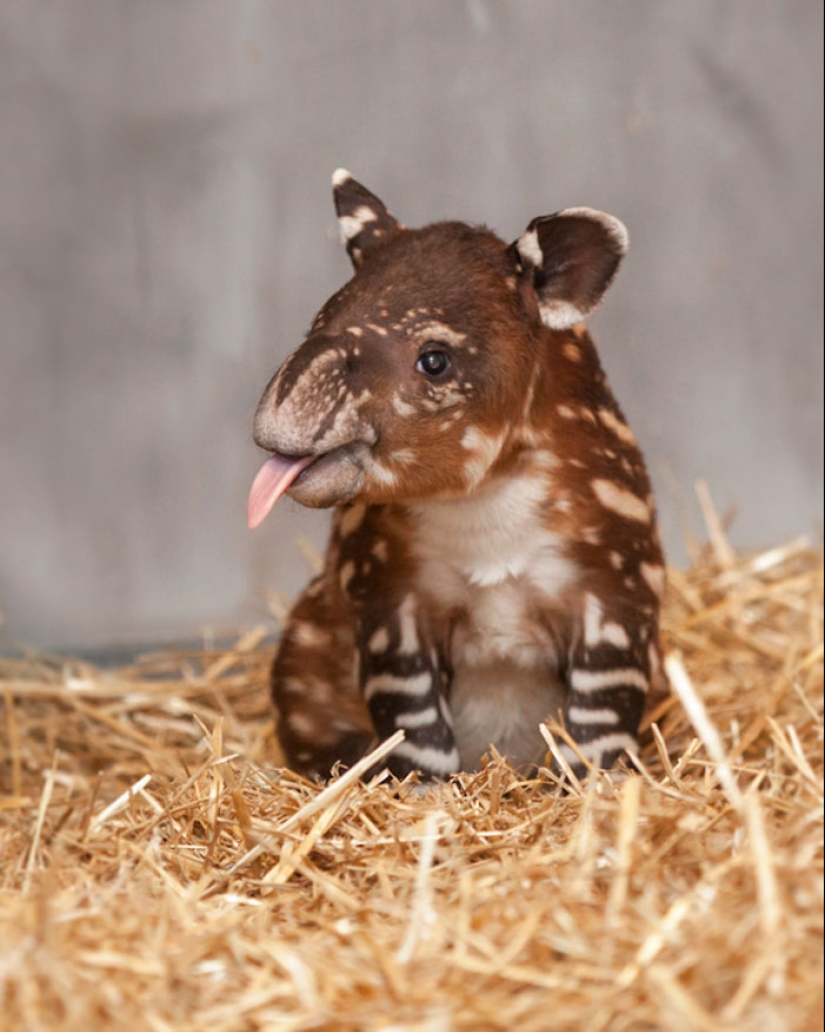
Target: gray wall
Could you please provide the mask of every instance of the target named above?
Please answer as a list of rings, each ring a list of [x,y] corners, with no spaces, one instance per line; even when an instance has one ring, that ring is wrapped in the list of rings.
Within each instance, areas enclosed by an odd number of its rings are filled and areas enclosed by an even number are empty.
[[[265,617],[267,588],[294,592],[306,575],[295,534],[323,542],[327,516],[286,503],[253,535],[244,528],[245,494],[261,459],[249,435],[253,407],[269,374],[300,339],[315,309],[349,274],[338,243],[328,187],[331,170],[346,165],[412,226],[443,216],[485,222],[512,239],[533,216],[580,203],[615,212],[631,227],[632,252],[593,327],[614,387],[648,453],[672,555],[681,556],[680,516],[663,469],[691,496],[694,478],[706,477],[720,507],[739,506],[733,540],[752,547],[816,528],[822,505],[822,7],[817,0],[576,1],[564,0],[139,0],[10,0],[0,6],[0,604],[6,613],[6,640],[44,645],[169,636]]]

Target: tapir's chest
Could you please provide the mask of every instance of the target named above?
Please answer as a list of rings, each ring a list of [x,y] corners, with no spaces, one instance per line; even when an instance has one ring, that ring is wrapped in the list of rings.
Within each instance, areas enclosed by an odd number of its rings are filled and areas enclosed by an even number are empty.
[[[412,510],[412,544],[416,562],[416,586],[435,632],[447,644],[452,669],[508,660],[525,667],[553,657],[555,647],[552,628],[547,625],[547,613],[575,582],[576,570],[566,555],[563,541],[547,523],[547,481],[527,476],[514,479],[462,503],[434,502]]]
[[[440,630],[452,673],[448,694],[456,743],[464,770],[475,768],[491,744],[517,764],[540,762],[544,748],[538,729],[539,723],[560,709],[564,695],[558,677],[560,636],[550,614],[557,612],[563,620],[565,595],[574,588],[578,572],[565,551],[564,542],[548,522],[547,481],[519,478],[479,497],[468,505],[430,504],[413,512],[413,548],[417,561],[418,591],[437,636]]]

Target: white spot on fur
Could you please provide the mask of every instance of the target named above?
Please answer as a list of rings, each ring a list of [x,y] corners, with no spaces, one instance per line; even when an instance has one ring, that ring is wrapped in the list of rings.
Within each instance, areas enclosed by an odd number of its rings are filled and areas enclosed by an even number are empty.
[[[611,551],[609,557],[611,565],[617,571],[623,568],[625,560],[622,554],[616,551]]]
[[[648,691],[648,680],[638,668],[617,668],[606,671],[591,671],[580,669],[573,669],[570,679],[571,686],[574,690],[584,692],[607,689],[614,687],[633,686],[644,692]]]
[[[290,624],[289,631],[290,636],[295,643],[303,647],[312,648],[319,648],[330,644],[329,632],[308,621],[301,621],[294,621]]]
[[[368,679],[364,691],[365,700],[369,701],[373,696],[379,693],[397,694],[421,697],[427,694],[432,688],[432,677],[430,673],[425,671],[417,675],[406,678],[388,674],[380,674]]]
[[[655,643],[651,642],[648,647],[648,656],[651,679],[654,680],[659,677],[661,670],[661,659],[659,650]]]
[[[365,472],[381,485],[392,487],[398,483],[398,477],[396,473],[371,456],[365,456],[364,460]]]
[[[598,415],[603,425],[612,431],[620,440],[629,445],[635,446],[637,442],[636,438],[632,430],[612,412],[608,409],[603,407],[599,410]]]
[[[472,457],[465,464],[465,476],[468,487],[472,490],[480,484],[500,453],[504,438],[504,434],[492,436],[484,433],[474,426],[470,426],[465,431],[460,442],[462,447],[471,453]]]
[[[287,722],[291,730],[303,738],[313,738],[317,733],[317,728],[314,719],[301,711],[291,711],[287,718]]]
[[[333,188],[341,187],[347,182],[353,179],[352,174],[347,170],[343,168],[337,168],[332,175],[332,184]]]
[[[628,636],[624,628],[617,623],[603,620],[604,612],[602,604],[598,598],[588,593],[585,597],[584,629],[586,645],[592,647],[605,643],[610,644],[617,648],[628,648],[630,643]]]
[[[435,724],[439,718],[439,713],[436,706],[429,706],[419,711],[411,711],[398,714],[395,721],[397,726],[407,730],[411,730]]]
[[[544,255],[538,239],[538,233],[536,229],[523,233],[517,243],[517,249],[520,256],[528,263],[538,268],[542,268],[544,260]]]
[[[418,653],[420,648],[415,616],[416,612],[416,596],[410,592],[405,598],[398,612],[400,635],[400,640],[398,650],[399,655],[409,656]]]
[[[392,452],[390,457],[393,462],[401,464],[409,464],[415,461],[416,457],[415,452],[409,448],[403,448]]]
[[[614,725],[619,722],[618,714],[613,710],[608,708],[592,709],[581,707],[571,706],[568,711],[567,716],[571,722],[582,726],[599,724]]]
[[[356,569],[354,562],[348,561],[342,565],[339,575],[339,580],[342,591],[346,591],[352,579],[355,575]]]
[[[534,361],[530,376],[522,407],[522,420],[524,424],[528,424],[531,420],[531,414],[534,402],[535,392],[536,385],[541,373],[541,367],[539,361]],[[535,445],[526,439],[536,436],[533,430],[529,426],[524,425],[521,432],[528,446],[533,446]]]
[[[570,302],[558,299],[540,301],[539,308],[542,321],[548,328],[556,330],[565,330],[570,328],[584,317],[584,312]]]
[[[403,418],[407,418],[415,414],[417,410],[414,406],[403,400],[398,392],[394,392],[392,399],[392,406],[396,413]]]
[[[663,596],[665,588],[665,572],[663,567],[658,564],[650,564],[646,562],[641,562],[639,569],[644,579],[656,597],[660,598]]]
[[[441,718],[448,727],[452,730],[454,725],[452,713],[445,697],[441,693],[438,696],[438,708]],[[434,654],[433,659],[434,664],[438,659]]]
[[[602,636],[602,640],[620,649],[624,649],[629,648],[630,644],[629,637],[624,627],[615,622],[607,621],[602,626],[601,630]]]
[[[366,515],[367,507],[362,504],[354,504],[343,509],[341,513],[339,525],[342,536],[347,537],[359,528],[362,524]]]
[[[577,364],[581,363],[582,359],[582,355],[579,346],[571,342],[567,342],[562,349],[564,355],[568,360]]]
[[[466,394],[459,389],[448,388],[439,392],[438,397],[437,408],[442,409],[457,406],[459,415],[452,417],[456,419],[462,418],[464,411],[464,403],[466,399]]]
[[[598,645],[601,639],[602,621],[602,605],[594,594],[584,594],[584,645]]]
[[[363,328],[356,326],[351,326],[346,328],[346,332],[356,337],[360,337],[363,336]]]
[[[576,418],[576,413],[571,407],[563,404],[557,406],[557,411],[558,415],[567,420],[572,420]]]
[[[532,457],[532,461],[536,468],[542,470],[551,470],[557,468],[561,462],[552,452],[545,450],[535,451]]]
[[[421,340],[431,340],[436,343],[441,342],[457,347],[461,346],[466,339],[466,335],[454,330],[446,324],[436,321],[429,322],[415,327],[416,336]],[[423,314],[427,314],[427,309],[418,309]]]
[[[368,644],[369,651],[374,654],[382,654],[388,650],[390,643],[390,637],[388,629],[382,626],[375,631],[370,638]]]
[[[446,752],[427,746],[420,746],[410,741],[404,741],[394,750],[394,754],[406,758],[414,765],[425,771],[446,775],[455,772],[459,767],[459,758],[457,749],[453,748]]]
[[[624,518],[649,524],[651,517],[651,512],[647,503],[631,492],[621,487],[612,481],[597,478],[590,483],[594,493],[601,504],[607,509],[616,513]]]
[[[375,541],[371,550],[371,554],[381,563],[386,563],[388,556],[388,544],[386,539],[379,539]]]
[[[366,225],[377,220],[377,216],[373,210],[366,205],[362,205],[351,214],[339,216],[338,223],[342,242],[346,244],[361,233]]]
[[[315,702],[322,702],[328,700],[333,693],[333,690],[330,682],[320,677],[310,676],[304,678],[304,693],[306,697]]]
[[[602,766],[604,754],[618,750],[625,750],[635,753],[638,747],[636,739],[630,734],[618,732],[613,732],[602,736],[590,742],[578,744],[579,751],[597,767]],[[562,745],[561,751],[567,761],[574,765],[580,762],[574,752],[568,746]]]
[[[388,331],[383,327],[379,325],[372,323],[368,323],[366,327],[379,336],[384,337],[388,336]]]

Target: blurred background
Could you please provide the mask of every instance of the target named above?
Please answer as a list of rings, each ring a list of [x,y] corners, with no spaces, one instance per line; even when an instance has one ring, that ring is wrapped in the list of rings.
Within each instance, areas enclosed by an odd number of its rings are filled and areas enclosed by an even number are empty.
[[[350,274],[338,240],[329,186],[332,169],[345,165],[411,226],[446,217],[485,223],[511,241],[532,217],[568,206],[591,205],[622,217],[631,232],[631,253],[592,327],[613,387],[649,457],[671,560],[685,561],[683,520],[697,518],[693,481],[706,479],[719,510],[737,507],[730,538],[743,548],[771,545],[801,533],[820,534],[823,490],[822,4],[813,0],[697,0],[693,2],[566,0],[232,0],[33,0],[0,5],[0,594],[5,644],[81,648],[114,642],[149,642],[268,621],[267,590],[295,593],[308,576],[297,536],[323,546],[329,516],[284,502],[254,534],[245,529],[245,497],[262,457],[251,440],[251,415],[269,375],[301,340],[316,309]]]

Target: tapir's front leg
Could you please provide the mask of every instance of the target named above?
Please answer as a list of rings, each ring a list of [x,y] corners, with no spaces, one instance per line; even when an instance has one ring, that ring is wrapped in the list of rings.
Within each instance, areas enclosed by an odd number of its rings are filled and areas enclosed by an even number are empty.
[[[652,610],[607,609],[596,595],[584,595],[582,619],[569,657],[568,682],[564,713],[565,724],[581,753],[598,768],[610,768],[622,753],[637,750],[639,728],[647,694],[658,658],[658,634]],[[584,766],[572,750],[565,745],[561,751],[579,777],[586,773]]]
[[[390,756],[387,762],[391,772],[400,778],[416,769],[426,778],[444,777],[458,770],[459,759],[444,693],[447,677],[437,650],[429,641],[427,629],[416,613],[416,596],[409,592],[399,605],[369,606],[362,614],[358,624],[359,652],[359,683],[379,739],[383,741],[400,728],[405,731],[405,740]]]
[[[437,644],[414,587],[414,566],[400,535],[394,534],[385,517],[373,510],[360,523],[357,506],[340,520],[340,588],[354,614],[358,683],[379,740],[383,741],[402,728],[406,739],[387,759],[388,768],[399,778],[418,770],[424,778],[442,778],[460,769],[445,693],[449,680],[442,649]]]

